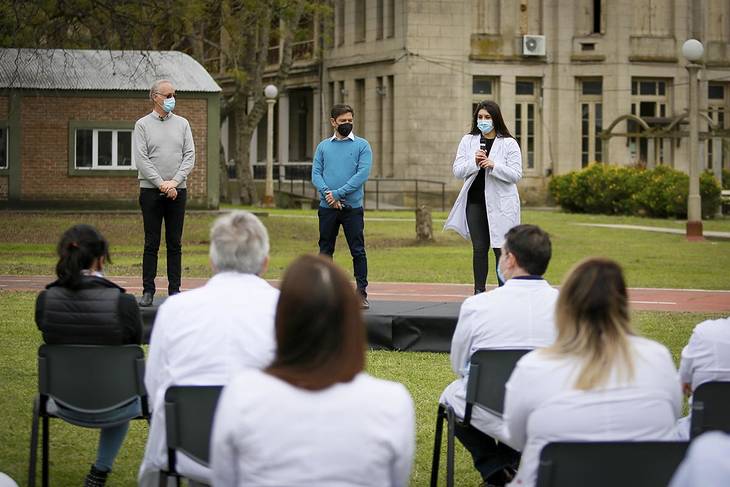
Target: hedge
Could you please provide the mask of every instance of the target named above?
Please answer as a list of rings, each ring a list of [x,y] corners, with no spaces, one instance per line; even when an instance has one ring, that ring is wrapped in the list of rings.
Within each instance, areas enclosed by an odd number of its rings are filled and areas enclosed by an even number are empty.
[[[663,165],[650,170],[631,166],[621,166],[597,163],[580,170],[553,177],[549,184],[549,191],[557,203],[565,210],[578,213],[587,213],[641,215],[656,217],[686,218],[689,183],[689,178],[687,174]],[[710,218],[714,216],[719,206],[721,189],[720,185],[710,171],[700,175],[700,189],[703,218]]]

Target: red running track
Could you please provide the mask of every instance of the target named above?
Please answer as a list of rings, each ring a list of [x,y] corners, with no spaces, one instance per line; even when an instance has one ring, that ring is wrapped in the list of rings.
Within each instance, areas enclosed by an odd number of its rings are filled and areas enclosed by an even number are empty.
[[[678,312],[730,313],[730,291],[721,290],[717,291],[706,290],[648,288],[632,288],[628,290],[632,309]],[[398,283],[370,283],[368,290],[370,300],[395,301],[454,302],[462,301],[472,293],[472,286],[467,284]],[[49,276],[0,276],[0,290],[29,291],[39,291],[54,278]],[[111,280],[126,288],[129,292],[141,295],[141,279],[137,277],[122,276],[116,277],[110,276]],[[206,282],[206,278],[183,278],[183,290],[201,286]],[[165,290],[167,286],[166,278],[157,278],[158,289]],[[271,281],[275,286],[278,281]]]

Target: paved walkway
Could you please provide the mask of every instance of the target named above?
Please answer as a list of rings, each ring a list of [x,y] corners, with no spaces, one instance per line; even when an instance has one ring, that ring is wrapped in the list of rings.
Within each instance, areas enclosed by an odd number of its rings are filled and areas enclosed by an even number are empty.
[[[730,291],[693,290],[688,289],[636,288],[630,288],[629,292],[630,304],[634,309],[679,312],[691,312],[730,313]],[[368,289],[370,301],[397,301],[450,302],[461,302],[472,293],[472,286],[468,284],[393,283],[371,283]],[[48,276],[0,276],[0,290],[39,291],[54,278]],[[141,295],[141,281],[140,277],[118,276],[109,276],[113,281],[124,287],[131,293]],[[183,278],[183,290],[199,287],[206,282],[206,278]],[[157,278],[158,289],[165,290],[167,285],[166,278]],[[270,281],[276,286],[278,281]]]
[[[673,234],[686,235],[686,230],[684,229],[636,225],[620,224],[581,223],[576,221],[573,225],[574,225],[609,228],[616,229],[624,229]],[[703,230],[703,236],[707,238],[730,240],[730,232],[713,231]]]

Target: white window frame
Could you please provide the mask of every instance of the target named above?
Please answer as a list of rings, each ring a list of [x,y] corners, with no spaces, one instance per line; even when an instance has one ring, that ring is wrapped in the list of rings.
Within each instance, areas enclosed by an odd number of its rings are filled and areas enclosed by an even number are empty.
[[[130,133],[130,139],[133,139],[133,129],[88,128],[78,127],[74,129],[74,140],[78,143],[77,134],[79,130],[88,130],[92,131],[92,167],[81,167],[77,165],[76,156],[76,150],[74,150],[74,168],[79,171],[92,170],[121,171],[125,171],[136,170],[136,166],[134,158],[134,153],[133,142],[131,146],[131,165],[127,166],[119,166],[117,158],[118,154],[118,132],[125,132]],[[99,132],[112,132],[112,163],[110,166],[98,164],[98,138]]]
[[[641,103],[655,103],[655,117],[668,117],[671,112],[672,87],[672,78],[657,78],[633,77],[631,81],[638,84],[635,94],[632,85],[631,106],[631,113],[641,117],[640,112]],[[644,163],[649,167],[653,167],[655,163],[661,165],[673,165],[673,145],[670,139],[646,139],[647,147],[647,161],[641,160],[641,150],[640,146],[641,138],[629,138],[629,153],[635,163]],[[641,82],[656,83],[656,94],[641,94]],[[665,88],[664,94],[659,94],[659,82],[664,82]]]
[[[581,163],[581,167],[585,167],[592,162],[603,162],[605,150],[604,144],[600,137],[600,133],[597,126],[598,119],[596,111],[600,110],[601,131],[604,125],[603,108],[603,86],[600,94],[583,94],[583,83],[599,81],[603,82],[603,78],[578,78],[578,91],[579,95],[578,108],[578,118],[580,122],[579,139],[579,159]],[[587,105],[588,111],[588,134],[583,133],[583,105]],[[587,160],[583,162],[583,140],[584,136],[588,138]],[[597,151],[596,147],[599,141],[601,142],[600,161],[597,155]]]
[[[542,166],[541,155],[541,134],[542,128],[540,104],[540,99],[542,86],[540,78],[517,78],[515,82],[529,82],[533,83],[533,93],[529,95],[517,94],[515,85],[515,137],[520,146],[522,153],[523,171],[529,174],[539,174]],[[533,111],[533,130],[532,134],[533,146],[532,154],[533,156],[532,165],[530,168],[529,153],[529,141],[530,135],[528,129],[529,125],[528,113],[530,107]],[[517,119],[517,105],[520,105],[521,118]],[[517,126],[518,122],[520,125],[519,130]]]

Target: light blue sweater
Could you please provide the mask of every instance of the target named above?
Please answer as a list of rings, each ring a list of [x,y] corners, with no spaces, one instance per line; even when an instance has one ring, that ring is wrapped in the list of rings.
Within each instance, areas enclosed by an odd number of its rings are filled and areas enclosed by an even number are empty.
[[[364,185],[368,178],[372,162],[372,150],[366,139],[354,136],[354,140],[349,138],[342,140],[330,138],[321,141],[316,150],[312,168],[312,182],[320,194],[320,207],[328,207],[325,197],[326,191],[332,191],[333,197],[349,207],[356,208],[363,206]]]

